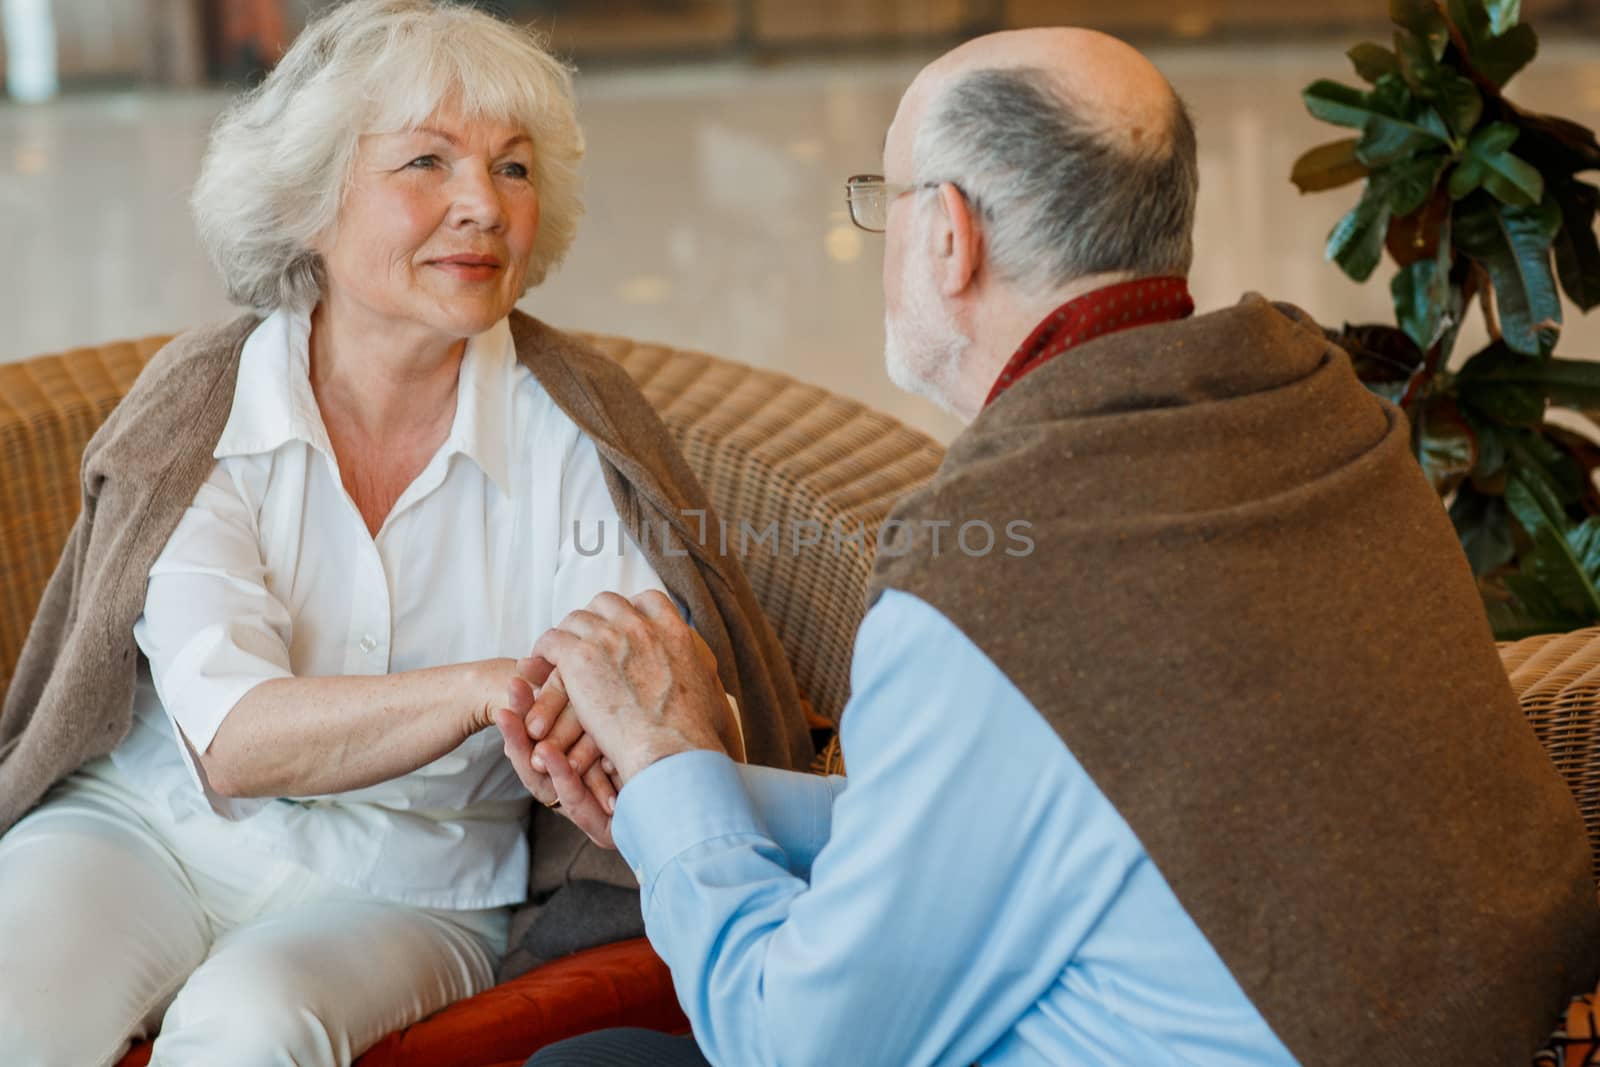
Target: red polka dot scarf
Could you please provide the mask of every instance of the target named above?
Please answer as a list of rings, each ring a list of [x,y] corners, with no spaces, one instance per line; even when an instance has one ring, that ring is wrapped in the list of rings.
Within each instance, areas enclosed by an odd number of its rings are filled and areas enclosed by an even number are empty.
[[[1195,312],[1185,279],[1178,277],[1138,279],[1098,289],[1066,303],[1047,316],[1015,353],[999,375],[985,402],[985,407],[1023,376],[1069,349],[1088,340],[1134,327],[1183,319]]]

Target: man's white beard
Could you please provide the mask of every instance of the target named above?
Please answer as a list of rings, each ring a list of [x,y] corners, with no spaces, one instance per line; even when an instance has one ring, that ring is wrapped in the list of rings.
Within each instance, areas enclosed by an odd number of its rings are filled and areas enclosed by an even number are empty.
[[[889,378],[899,389],[929,399],[948,412],[961,416],[955,401],[963,361],[973,341],[961,331],[946,307],[938,300],[933,282],[924,272],[905,285],[899,318],[906,328],[903,333],[893,316],[885,315],[885,362]]]

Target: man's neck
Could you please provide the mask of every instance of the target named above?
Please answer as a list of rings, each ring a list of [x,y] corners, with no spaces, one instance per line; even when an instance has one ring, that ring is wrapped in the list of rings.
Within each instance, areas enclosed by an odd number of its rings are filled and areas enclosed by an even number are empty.
[[[1115,272],[1086,276],[1041,294],[1021,292],[1014,288],[997,286],[989,297],[980,301],[974,321],[973,342],[963,362],[956,395],[952,397],[954,412],[965,423],[970,423],[981,411],[995,381],[1019,347],[1048,315],[1068,302],[1103,288],[1135,279],[1138,275],[1131,272]]]

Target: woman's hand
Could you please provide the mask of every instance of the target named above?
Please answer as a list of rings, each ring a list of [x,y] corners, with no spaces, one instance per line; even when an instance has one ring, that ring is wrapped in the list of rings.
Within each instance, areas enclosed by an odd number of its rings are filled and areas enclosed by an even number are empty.
[[[463,727],[463,740],[495,724],[497,711],[506,706],[508,695],[508,680],[514,678],[517,661],[510,658],[497,658],[462,665],[468,676],[467,687],[471,696],[466,705],[466,717]]]
[[[506,754],[524,785],[535,798],[550,808],[558,804],[558,791],[552,777],[554,763],[588,790],[598,808],[608,815],[614,809],[618,787],[593,740],[584,731],[568,701],[559,673],[552,673],[535,689],[526,660],[518,662],[504,696],[503,712],[496,712],[495,721],[502,733]]]
[[[589,785],[587,778],[581,778],[569,768],[554,750],[541,743],[536,750],[537,754],[548,754],[547,760],[551,769],[550,779],[557,795],[560,812],[582,830],[595,843],[604,848],[616,850],[612,835],[612,819],[616,803],[603,804]]]

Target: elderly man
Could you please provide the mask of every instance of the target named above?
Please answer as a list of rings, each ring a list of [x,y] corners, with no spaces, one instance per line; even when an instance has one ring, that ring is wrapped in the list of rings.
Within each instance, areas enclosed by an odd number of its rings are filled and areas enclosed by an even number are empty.
[[[534,1064],[713,1062],[723,1064],[1526,1064],[1572,991],[1595,982],[1600,933],[1588,851],[1575,806],[1518,712],[1448,520],[1408,453],[1404,418],[1360,387],[1345,356],[1297,311],[1255,298],[1196,318],[1186,288],[1197,177],[1193,128],[1169,84],[1135,50],[1095,32],[1051,30],[995,35],[962,46],[924,70],[905,95],[885,142],[885,176],[851,180],[857,222],[887,232],[888,370],[900,385],[935,398],[968,421],[936,478],[895,511],[910,539],[880,556],[841,729],[849,781],[737,766],[718,746],[721,694],[703,649],[664,596],[603,596],[544,636],[520,669],[536,684],[558,666],[572,709],[623,783],[612,817],[548,743],[509,733],[506,748],[528,782],[537,753],[567,814],[599,841],[613,837],[641,881],[648,934],[672,971],[698,1047],[654,1035],[612,1031],[546,1050]],[[1029,548],[970,553],[951,545],[951,526],[1027,522]],[[546,685],[545,713],[566,698]]]

